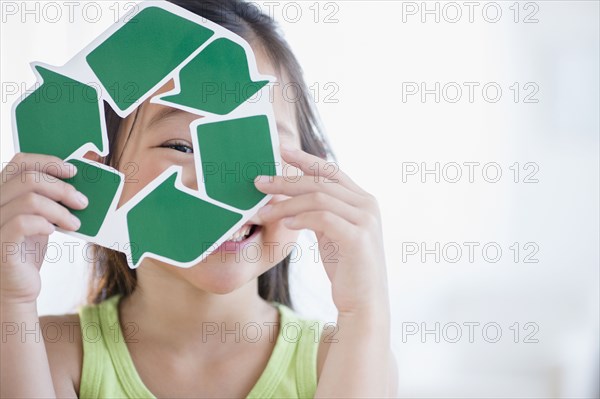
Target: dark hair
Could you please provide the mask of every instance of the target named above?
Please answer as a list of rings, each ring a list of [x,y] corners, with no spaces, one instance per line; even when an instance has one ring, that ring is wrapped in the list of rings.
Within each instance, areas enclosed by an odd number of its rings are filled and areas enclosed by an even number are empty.
[[[260,11],[256,5],[240,0],[168,0],[173,3],[222,26],[242,37],[248,42],[262,47],[272,63],[281,75],[285,73],[288,80],[298,88],[300,95],[295,101],[297,130],[300,136],[302,150],[324,159],[333,156],[324,136],[322,126],[309,91],[304,79],[302,69],[275,21],[270,17]],[[89,302],[98,303],[116,294],[126,296],[132,293],[137,283],[136,271],[128,267],[125,254],[114,250],[94,245],[94,263],[90,281]],[[278,302],[292,307],[288,280],[289,256],[258,277],[259,295],[265,300]],[[123,120],[105,103],[106,122],[110,152],[103,160],[105,164],[118,168],[118,157],[113,157],[117,150],[118,133]]]

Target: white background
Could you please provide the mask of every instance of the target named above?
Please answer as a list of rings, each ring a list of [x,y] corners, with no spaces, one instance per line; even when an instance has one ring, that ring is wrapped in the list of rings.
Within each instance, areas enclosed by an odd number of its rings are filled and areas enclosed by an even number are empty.
[[[437,3],[440,16],[402,13],[423,4],[394,1],[270,2],[271,8],[305,70],[307,82],[319,94],[318,105],[342,169],[379,199],[383,218],[392,309],[394,345],[399,365],[401,394],[405,396],[508,397],[598,397],[599,315],[599,2],[588,1],[496,2],[476,2],[472,23],[465,2]],[[35,82],[27,63],[35,60],[61,66],[114,21],[115,2],[100,2],[103,16],[93,24],[83,19],[83,1],[75,11],[75,21],[70,24],[66,7],[56,23],[54,10],[40,8],[38,23],[33,15],[3,15],[1,50],[2,95],[1,142],[2,163],[13,157],[10,108],[23,89]],[[80,249],[74,262],[45,263],[39,309],[42,314],[70,312],[79,303],[85,290],[87,268]],[[335,316],[328,294],[328,286],[319,265],[311,264],[312,254],[309,250],[294,268],[293,290],[299,312],[331,320]],[[479,242],[472,264],[464,246],[461,260],[451,264],[452,251],[436,263],[433,255],[403,255],[403,242],[428,245]],[[433,94],[408,96],[403,102],[403,82],[425,83],[428,90],[454,81],[463,88],[462,99],[455,103],[447,101],[456,94],[451,90],[436,103]],[[441,169],[453,162],[463,165],[461,181],[450,183],[456,169],[448,169],[437,184],[432,175],[401,176],[409,162],[432,169],[438,161]],[[488,183],[482,174],[482,165],[495,161],[503,173],[498,183]],[[495,264],[482,258],[482,245],[496,242],[504,252]],[[481,88],[490,81],[502,87],[502,96],[496,104],[485,100]],[[538,183],[525,183],[525,163],[536,163]],[[490,343],[495,331],[481,332],[485,323],[496,323],[503,331],[498,343]],[[525,83],[537,86],[536,103],[524,103]],[[536,263],[524,263],[527,242],[537,244]],[[536,343],[525,343],[527,322],[537,325]],[[63,241],[74,240],[58,233],[52,235],[54,256]],[[479,162],[472,184],[468,181],[466,162]],[[479,82],[471,103],[464,82]],[[522,171],[516,184],[510,166],[518,162]],[[518,263],[510,246],[517,241],[521,247]],[[471,344],[466,323],[477,322]],[[439,322],[439,344],[434,333],[422,334],[423,327],[434,331]],[[456,335],[455,325],[463,327],[459,342],[449,343]],[[514,102],[514,82],[520,83],[519,102]],[[456,17],[457,4],[463,16],[456,23],[448,21]],[[492,24],[497,7],[503,12],[498,22]],[[403,335],[414,325],[420,329],[415,335]],[[511,327],[519,322],[518,344]],[[538,23],[523,23],[529,14]],[[310,234],[304,235],[304,246],[310,245]],[[434,10],[437,2],[427,2],[426,8]],[[95,19],[93,10],[88,8],[88,20]]]

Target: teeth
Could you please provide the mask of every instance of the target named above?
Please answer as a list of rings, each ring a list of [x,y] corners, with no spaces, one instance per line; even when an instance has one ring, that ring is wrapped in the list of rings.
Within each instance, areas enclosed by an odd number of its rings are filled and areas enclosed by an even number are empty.
[[[228,241],[237,242],[241,242],[245,237],[245,236],[249,234],[251,227],[250,225],[245,225],[231,236]]]

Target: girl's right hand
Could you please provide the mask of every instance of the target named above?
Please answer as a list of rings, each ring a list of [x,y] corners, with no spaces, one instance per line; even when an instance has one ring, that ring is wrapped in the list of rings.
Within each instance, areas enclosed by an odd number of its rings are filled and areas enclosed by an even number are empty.
[[[39,271],[45,256],[49,236],[57,226],[65,230],[75,231],[79,229],[80,221],[67,208],[82,210],[88,205],[88,199],[71,185],[61,180],[73,177],[77,172],[75,167],[54,156],[26,153],[17,153],[8,164],[4,165],[0,177],[0,235],[1,247],[0,270],[0,303],[5,304],[34,304],[40,292],[41,282]]]

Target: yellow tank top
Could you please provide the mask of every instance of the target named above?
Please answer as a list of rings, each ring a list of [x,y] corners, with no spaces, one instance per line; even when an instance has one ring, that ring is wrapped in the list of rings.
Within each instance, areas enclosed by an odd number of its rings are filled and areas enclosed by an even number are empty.
[[[136,370],[128,350],[124,335],[119,322],[118,311],[119,294],[96,305],[85,305],[79,309],[80,322],[83,340],[83,362],[79,398],[155,398],[142,381]],[[316,390],[317,380],[316,358],[321,331],[319,322],[312,320],[302,319],[287,306],[273,302],[279,312],[279,332],[273,351],[263,372],[247,397],[252,398],[312,398]]]

